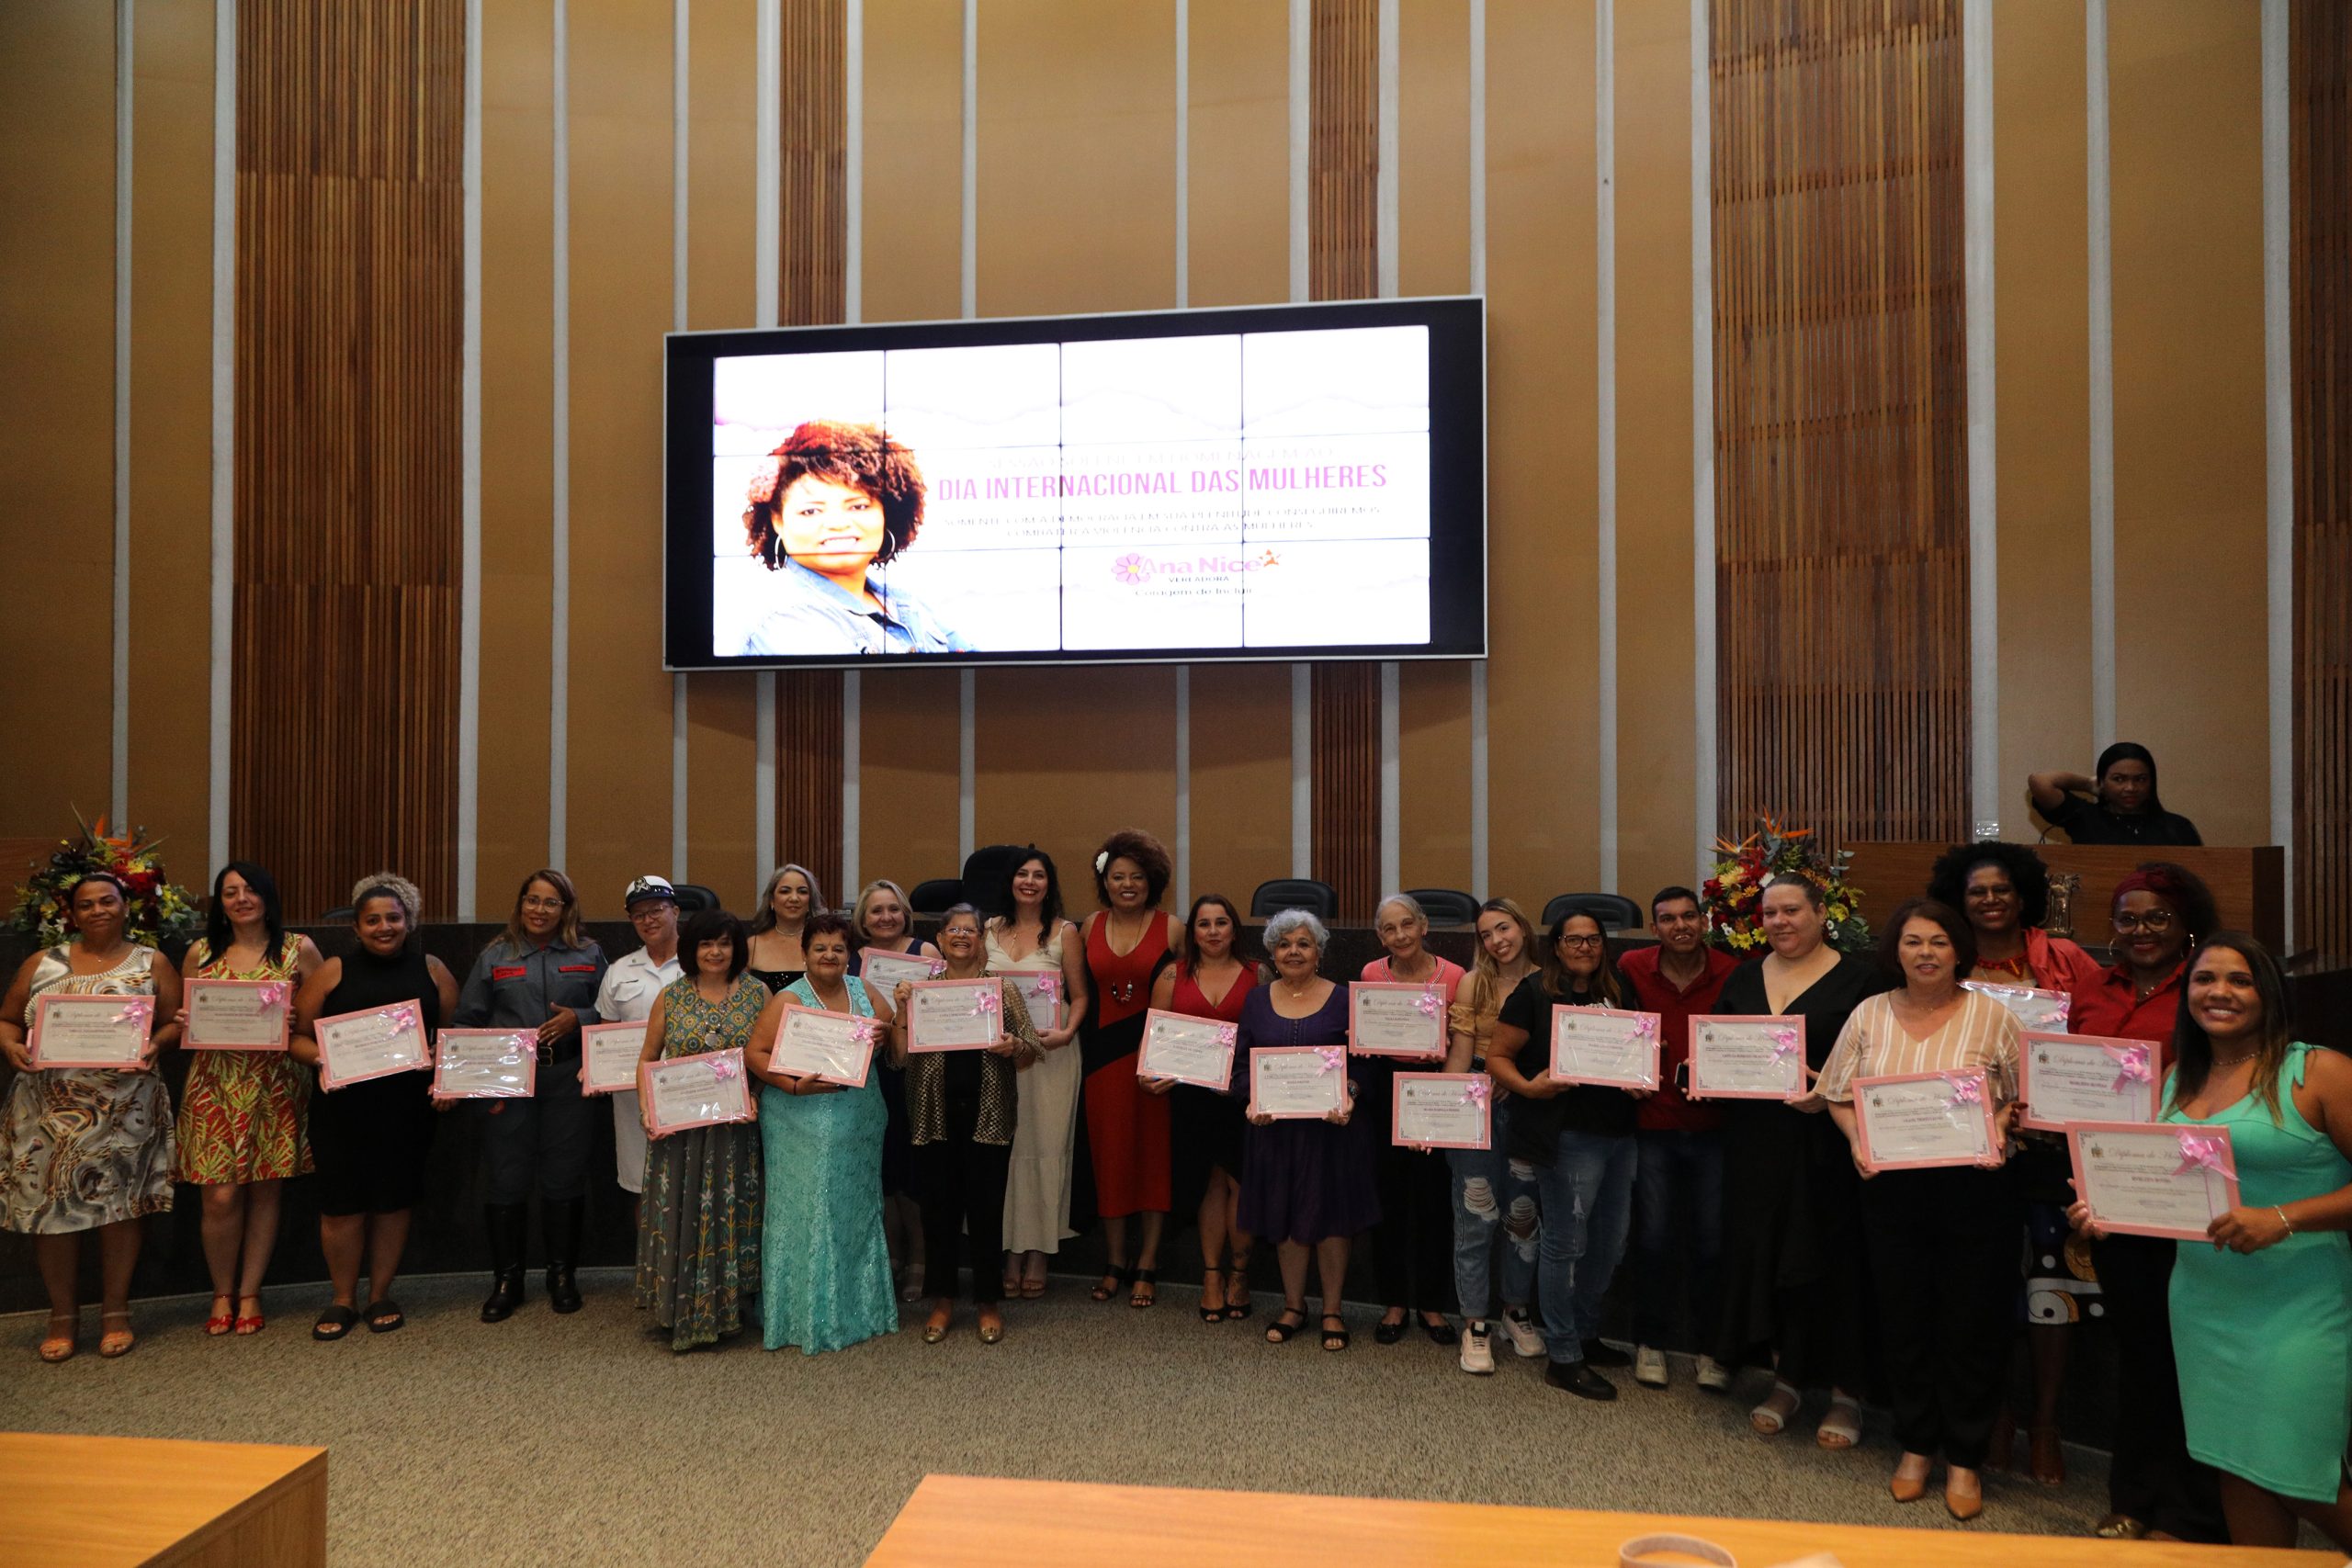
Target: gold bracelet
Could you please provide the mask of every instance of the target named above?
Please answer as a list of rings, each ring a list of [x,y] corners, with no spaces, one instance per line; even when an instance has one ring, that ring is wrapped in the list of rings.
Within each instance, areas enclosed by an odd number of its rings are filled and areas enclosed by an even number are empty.
[[[2274,1205],[2274,1212],[2280,1219],[2286,1234],[2290,1235],[2295,1234],[2291,1221],[2285,1213],[2282,1205]]]

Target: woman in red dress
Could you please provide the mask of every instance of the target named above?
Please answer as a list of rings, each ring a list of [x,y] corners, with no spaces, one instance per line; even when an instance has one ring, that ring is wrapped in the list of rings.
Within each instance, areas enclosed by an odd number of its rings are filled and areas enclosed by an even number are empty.
[[[1244,1318],[1252,1311],[1246,1274],[1253,1240],[1238,1224],[1237,1215],[1247,1125],[1244,1096],[1231,1081],[1224,1090],[1154,1078],[1142,1084],[1145,1094],[1170,1096],[1172,1199],[1188,1205],[1197,1202],[1197,1225],[1204,1264],[1203,1294],[1198,1310],[1204,1324]],[[1260,981],[1258,968],[1235,953],[1240,917],[1232,900],[1214,892],[1195,898],[1187,917],[1178,962],[1161,969],[1152,987],[1152,1008],[1237,1026],[1249,993]],[[1224,1267],[1228,1236],[1232,1260],[1230,1270]]]
[[[1125,829],[1112,835],[1094,860],[1094,879],[1103,908],[1085,920],[1083,938],[1092,1006],[1080,1034],[1084,1108],[1098,1213],[1105,1229],[1107,1271],[1091,1293],[1102,1302],[1126,1287],[1134,1308],[1155,1304],[1157,1251],[1170,1201],[1169,1102],[1140,1091],[1136,1062],[1156,975],[1172,957],[1174,920],[1158,907],[1173,872],[1168,852],[1155,837]],[[1127,1219],[1141,1215],[1139,1251],[1129,1262]]]

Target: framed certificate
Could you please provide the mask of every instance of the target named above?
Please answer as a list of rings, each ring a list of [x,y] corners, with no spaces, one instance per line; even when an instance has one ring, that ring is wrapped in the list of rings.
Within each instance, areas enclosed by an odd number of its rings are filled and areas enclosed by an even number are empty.
[[[944,974],[946,966],[944,960],[924,957],[918,953],[896,953],[876,949],[866,949],[860,954],[859,975],[870,990],[876,990],[887,998],[893,998],[897,985],[902,981],[918,982],[936,978]]]
[[[769,1063],[769,1071],[812,1077],[850,1088],[865,1087],[881,1027],[874,1019],[793,1006],[784,1011]]]
[[[914,983],[908,1010],[909,1052],[917,1054],[967,1049],[982,1049],[996,1044],[1003,1033],[1000,980],[992,976],[967,980],[926,980]]]
[[[1551,1050],[1547,1076],[1556,1081],[1629,1089],[1657,1089],[1659,1080],[1659,1014],[1556,1004],[1553,1008]]]
[[[2162,1089],[2155,1045],[2142,1041],[2027,1031],[2019,1053],[2019,1097],[2025,1107],[2021,1125],[2040,1131],[2063,1132],[2075,1122],[2149,1123],[2158,1119]]]
[[[1962,987],[1990,997],[2008,1009],[2026,1031],[2063,1032],[2067,1027],[2071,1000],[2068,993],[1982,981],[1961,981]]]
[[[432,1064],[419,1004],[413,1000],[318,1020],[312,1029],[320,1052],[321,1089],[330,1091],[356,1083],[406,1071],[429,1069]]]
[[[1486,1074],[1399,1073],[1395,1076],[1392,1100],[1392,1143],[1398,1145],[1484,1150],[1491,1145],[1491,1081]]]
[[[1690,1018],[1687,1096],[1691,1100],[1735,1099],[1795,1100],[1806,1093],[1805,1025],[1802,1017],[1695,1015]]]
[[[183,1043],[190,1049],[204,1049],[284,1052],[288,1046],[293,984],[286,980],[257,981],[198,977],[186,981],[184,1003],[188,1021]]]
[[[1318,1120],[1345,1106],[1347,1089],[1346,1054],[1344,1046],[1259,1047],[1250,1057],[1251,1098],[1247,1111],[1278,1120]]]
[[[1203,1019],[1159,1010],[1148,1010],[1137,1063],[1137,1077],[1164,1078],[1222,1091],[1230,1087],[1232,1061],[1238,1035],[1237,1027],[1216,1019]]]
[[[439,1033],[435,1058],[432,1095],[438,1100],[531,1098],[535,1092],[538,1048],[536,1030],[444,1029]]]
[[[1859,1121],[1859,1138],[1866,1165],[1875,1170],[1998,1164],[2001,1147],[1991,1094],[1983,1068],[1962,1073],[1928,1073],[1864,1077],[1853,1081],[1853,1106]]]
[[[1448,1008],[1442,993],[1435,985],[1358,981],[1349,985],[1349,1049],[1355,1054],[1425,1060],[1445,1056],[1447,1045]]]
[[[110,1070],[146,1070],[145,1055],[152,1032],[154,1002],[153,997],[50,992],[34,998],[28,1047],[36,1069],[90,1068]]]
[[[639,1083],[642,1110],[652,1133],[662,1136],[699,1127],[753,1121],[755,1111],[740,1049],[675,1057],[639,1065]]]
[[[1000,977],[1010,982],[1020,994],[1035,1028],[1041,1033],[1064,1027],[1064,998],[1061,975],[1057,971],[1012,971],[1002,974]]]
[[[648,1026],[645,1021],[600,1023],[582,1026],[582,1047],[580,1080],[583,1096],[609,1095],[634,1089]]]
[[[2068,1129],[2075,1189],[2097,1224],[2109,1233],[2202,1241],[2211,1221],[2239,1204],[2231,1134],[2227,1126],[2150,1125],[2127,1122],[2077,1122]]]

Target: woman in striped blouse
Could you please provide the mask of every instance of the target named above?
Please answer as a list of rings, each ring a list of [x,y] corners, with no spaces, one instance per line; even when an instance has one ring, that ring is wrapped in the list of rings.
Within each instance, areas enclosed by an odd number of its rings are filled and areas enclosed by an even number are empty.
[[[2018,1186],[2001,1162],[2014,1118],[2020,1028],[2007,1008],[1958,984],[1975,965],[1973,932],[1958,911],[1939,902],[1917,898],[1896,908],[1881,934],[1880,961],[1903,982],[1898,988],[1867,998],[1853,1010],[1820,1075],[1815,1090],[1850,1142],[1863,1178],[1862,1214],[1897,1433],[1905,1451],[1889,1485],[1897,1502],[1923,1496],[1934,1456],[1939,1448],[1947,1463],[1945,1506],[1956,1519],[1973,1518],[1983,1510],[1980,1472],[2001,1399],[2012,1340],[2023,1207]],[[1981,1093],[1999,1110],[2003,1143],[1985,1167],[1938,1167],[1877,1172],[1863,1156],[1853,1098],[1857,1079],[1903,1074],[1978,1072],[1984,1075]]]

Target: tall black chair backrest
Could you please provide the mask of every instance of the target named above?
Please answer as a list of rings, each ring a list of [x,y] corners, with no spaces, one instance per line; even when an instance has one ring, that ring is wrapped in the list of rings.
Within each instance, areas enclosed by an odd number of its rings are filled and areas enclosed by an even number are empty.
[[[679,911],[682,916],[722,907],[717,892],[706,886],[688,883],[673,884]]]
[[[1466,893],[1456,889],[1436,888],[1408,889],[1408,895],[1420,904],[1427,918],[1433,926],[1476,924],[1478,913],[1478,901]]]
[[[1020,862],[1037,852],[1026,845],[1000,844],[977,848],[963,864],[961,878],[962,900],[972,903],[985,918],[1010,913],[1003,906],[1006,882]],[[1062,896],[1066,907],[1075,901],[1081,909],[1091,905],[1093,895],[1091,884],[1074,884],[1069,869],[1057,866],[1062,881]]]
[[[1542,921],[1546,930],[1568,914],[1584,914],[1595,918],[1607,931],[1636,930],[1644,923],[1640,906],[1622,895],[1602,893],[1567,893],[1554,897],[1545,906]]]
[[[1337,892],[1329,884],[1313,878],[1287,878],[1268,881],[1260,885],[1251,897],[1249,914],[1254,919],[1265,918],[1289,908],[1305,908],[1328,922],[1336,916]]]
[[[914,913],[924,915],[938,915],[963,899],[961,880],[955,878],[936,878],[918,882],[908,895]]]

